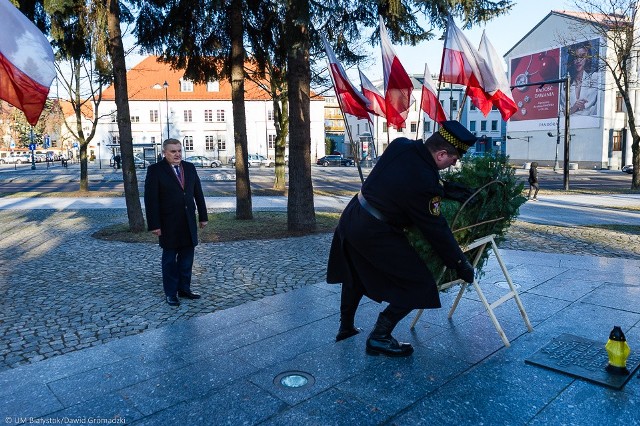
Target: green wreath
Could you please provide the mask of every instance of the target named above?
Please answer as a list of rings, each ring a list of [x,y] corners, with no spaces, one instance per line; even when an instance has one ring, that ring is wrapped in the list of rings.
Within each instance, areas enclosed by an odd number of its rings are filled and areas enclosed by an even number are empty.
[[[522,194],[524,183],[515,178],[515,170],[508,163],[508,157],[497,153],[489,153],[483,156],[463,158],[461,167],[441,174],[443,181],[454,184],[455,188],[475,188],[468,191],[463,202],[458,191],[455,198],[461,201],[445,198],[441,202],[441,212],[447,220],[459,245],[463,247],[482,237],[493,234],[497,246],[504,240],[509,227],[518,216],[520,207],[527,200]],[[410,242],[436,278],[444,268],[444,264],[431,245],[416,227],[404,230]],[[486,249],[481,255],[476,267],[476,276],[482,276],[482,270],[490,254]],[[447,269],[444,275],[439,281],[439,286],[457,278],[455,270]],[[476,256],[476,249],[465,253],[470,261]]]

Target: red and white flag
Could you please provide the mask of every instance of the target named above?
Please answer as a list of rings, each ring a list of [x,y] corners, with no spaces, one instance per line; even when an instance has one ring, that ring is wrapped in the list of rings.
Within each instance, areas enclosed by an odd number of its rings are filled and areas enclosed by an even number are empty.
[[[387,123],[399,130],[406,127],[406,119],[410,107],[415,100],[412,95],[413,85],[411,80],[395,53],[389,39],[386,28],[384,24],[381,16],[379,16],[380,33],[384,78],[384,95],[386,108],[385,108]]]
[[[484,30],[478,50],[485,60],[492,72],[498,84],[498,89],[492,94],[490,99],[493,105],[498,108],[504,121],[507,121],[518,109],[513,97],[501,60],[495,49],[486,36]]]
[[[433,85],[431,75],[427,64],[425,62],[421,100],[421,108],[430,118],[439,123],[448,120],[442,106],[437,97],[437,93]]]
[[[439,81],[467,86],[467,94],[471,100],[485,116],[490,112],[492,105],[490,97],[497,90],[498,85],[492,72],[480,54],[471,44],[461,31],[457,28],[451,15],[448,20],[445,44]]]
[[[49,42],[37,27],[23,14],[7,0],[0,0],[0,14],[3,24],[0,33],[0,98],[6,101],[24,112],[28,122],[32,125],[36,124],[44,107],[49,91],[50,86],[56,74],[53,51]]]
[[[343,67],[337,59],[332,49],[327,41],[323,36],[323,41],[329,62],[335,92],[340,101],[341,108],[343,113],[352,115],[358,118],[371,120],[369,113],[369,102],[353,85],[348,78]]]
[[[385,98],[363,73],[359,70],[361,85],[362,94],[369,100],[369,112],[375,115],[385,118],[386,114],[385,110],[386,110]]]

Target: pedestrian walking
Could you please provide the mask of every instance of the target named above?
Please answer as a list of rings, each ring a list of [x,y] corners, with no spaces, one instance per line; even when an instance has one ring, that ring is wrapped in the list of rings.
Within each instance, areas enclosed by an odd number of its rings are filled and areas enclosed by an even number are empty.
[[[538,172],[537,167],[538,169],[538,162],[532,162],[530,166],[528,182],[530,186],[528,196],[529,200],[537,201],[537,196],[539,189]],[[533,193],[533,199],[532,196],[532,191]]]

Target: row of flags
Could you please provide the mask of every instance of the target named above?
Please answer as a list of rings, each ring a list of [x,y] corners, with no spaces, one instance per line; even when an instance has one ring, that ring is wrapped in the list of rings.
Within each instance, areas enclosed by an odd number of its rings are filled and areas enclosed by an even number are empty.
[[[517,110],[505,73],[503,72],[500,58],[484,33],[481,40],[479,48],[475,49],[449,16],[448,20],[439,78],[439,82],[457,84],[467,87],[465,93],[476,106],[486,117],[494,105],[499,111],[506,122]],[[357,89],[350,81],[328,42],[324,40],[335,92],[343,113],[372,122],[371,114],[386,118],[388,125],[400,130],[406,126],[406,120],[410,107],[415,101],[412,94],[414,88],[410,78],[395,53],[389,39],[385,25],[380,16],[379,20],[384,80],[384,94],[380,93],[365,75],[360,70],[361,90]],[[448,119],[440,103],[427,65],[425,65],[421,95],[420,109],[438,124]]]

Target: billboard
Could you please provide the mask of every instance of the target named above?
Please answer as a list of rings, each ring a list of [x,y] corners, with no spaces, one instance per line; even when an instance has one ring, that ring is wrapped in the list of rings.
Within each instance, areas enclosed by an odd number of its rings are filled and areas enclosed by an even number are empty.
[[[599,50],[599,39],[594,39],[558,48],[554,48],[511,59],[510,66],[510,81],[512,86],[560,79],[569,73],[571,82],[569,92],[570,99],[569,106],[571,128],[599,127],[601,87],[600,82],[601,76],[597,64],[597,57]],[[564,118],[565,104],[565,85],[560,82],[541,86],[514,87],[512,91],[518,110],[511,118],[509,125],[511,131],[555,130],[559,114]]]

